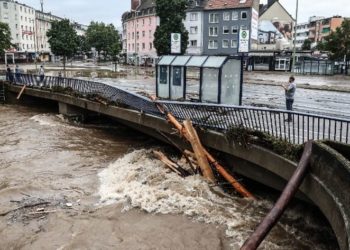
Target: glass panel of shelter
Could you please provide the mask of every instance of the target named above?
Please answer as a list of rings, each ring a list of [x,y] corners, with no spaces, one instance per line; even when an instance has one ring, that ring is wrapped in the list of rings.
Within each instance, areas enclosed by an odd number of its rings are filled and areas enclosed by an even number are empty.
[[[203,102],[229,104],[230,105],[240,105],[241,100],[242,68],[242,59],[224,56],[163,56],[157,66],[157,97],[175,100],[184,99],[192,99],[193,96],[199,95],[199,101]],[[199,76],[199,84],[193,84],[193,82],[188,81],[187,72],[188,67],[193,74],[193,69],[199,69],[199,74],[197,74],[197,79]],[[189,93],[185,93],[187,89],[189,89]]]

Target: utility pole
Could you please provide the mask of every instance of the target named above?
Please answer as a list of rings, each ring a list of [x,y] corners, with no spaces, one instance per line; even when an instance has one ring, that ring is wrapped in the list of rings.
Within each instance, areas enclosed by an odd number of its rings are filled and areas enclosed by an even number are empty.
[[[299,0],[296,0],[296,16],[294,28],[294,33],[293,48],[292,65],[292,71],[294,74],[295,69],[296,57],[296,35],[298,19],[298,12]]]

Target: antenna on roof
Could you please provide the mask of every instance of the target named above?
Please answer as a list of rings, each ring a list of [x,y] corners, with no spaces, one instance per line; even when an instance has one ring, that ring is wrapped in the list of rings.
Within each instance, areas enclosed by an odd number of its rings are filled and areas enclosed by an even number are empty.
[[[43,0],[40,0],[41,8],[41,12],[43,12],[43,8],[44,2]]]

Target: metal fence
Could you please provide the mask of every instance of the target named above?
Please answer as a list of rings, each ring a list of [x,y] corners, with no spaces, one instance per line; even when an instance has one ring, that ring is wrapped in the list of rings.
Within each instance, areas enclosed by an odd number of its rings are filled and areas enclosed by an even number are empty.
[[[39,76],[35,75],[23,74],[16,74],[13,78],[15,84],[20,85],[26,85],[35,88],[45,88],[50,89],[60,87],[62,91],[67,91],[71,90],[80,94],[85,97],[93,95],[97,95],[102,97],[106,99],[111,102],[121,105],[126,105],[131,108],[144,112],[160,116],[161,115],[157,108],[155,107],[154,103],[147,98],[143,96],[120,89],[100,82],[89,81],[77,79],[60,77],[45,76],[42,80]]]
[[[167,110],[180,120],[191,119],[194,124],[204,127],[224,132],[233,127],[238,126],[267,133],[274,137],[296,144],[301,144],[311,139],[316,140],[331,140],[346,143],[350,142],[349,134],[350,124],[350,120],[336,118],[299,112],[292,112],[283,110],[236,106],[228,106],[211,104],[165,101],[158,101],[158,103],[163,104]],[[63,89],[70,89],[84,96],[93,95],[98,95],[117,104],[122,104],[134,109],[147,113],[161,117],[163,116],[150,99],[103,83],[76,79],[49,76],[42,79],[37,75],[18,74],[12,78],[16,84],[21,85],[25,84],[34,88],[46,88],[51,89],[55,87],[60,87]],[[287,123],[288,115],[292,116],[292,121]]]
[[[282,110],[276,110],[260,108],[236,106],[228,106],[208,104],[187,103],[177,102],[159,101],[164,104],[170,112],[174,114],[176,118],[182,120],[190,118],[195,124],[212,129],[226,131],[234,126],[241,126],[248,129],[255,130],[267,133],[274,137],[296,144],[300,144],[312,139],[315,140],[332,140],[340,142],[349,143],[349,139],[350,120],[340,119],[330,117],[297,112],[293,112]],[[288,114],[292,117],[292,122],[288,122]]]

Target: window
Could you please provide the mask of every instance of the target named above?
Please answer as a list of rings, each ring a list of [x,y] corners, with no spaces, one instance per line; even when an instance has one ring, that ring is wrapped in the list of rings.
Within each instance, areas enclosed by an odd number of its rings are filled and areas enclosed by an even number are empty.
[[[229,48],[229,40],[226,39],[222,41],[222,48]]]
[[[231,40],[231,48],[237,48],[238,47],[237,42],[237,40]]]
[[[232,26],[232,34],[237,34],[238,32],[238,26],[236,25],[234,26]]]
[[[142,49],[145,50],[146,46],[145,47],[145,43],[142,43]]]
[[[190,16],[190,21],[197,21],[198,19],[198,13],[191,13]]]
[[[209,13],[209,23],[219,23],[219,14],[215,13],[211,13],[210,15]]]
[[[153,44],[151,43],[149,43],[149,49],[152,50],[153,46]]]
[[[209,27],[209,36],[218,36],[218,27]]]
[[[238,12],[237,11],[233,11],[232,14],[232,20],[238,20]]]
[[[197,47],[197,40],[191,40],[190,43],[190,47]]]
[[[225,21],[229,21],[230,19],[230,13],[228,12],[224,12],[223,15],[223,20]]]
[[[208,49],[218,49],[218,41],[216,40],[209,40]]]
[[[3,4],[4,9],[8,9],[8,4],[9,3],[5,2]]]
[[[223,34],[229,34],[230,32],[229,27],[227,26],[223,26]]]
[[[198,27],[196,26],[194,27],[190,27],[190,33],[193,34],[197,34],[198,32]]]
[[[246,11],[242,11],[241,14],[241,19],[245,20],[246,18],[247,20],[247,12]]]
[[[152,38],[152,30],[149,30],[149,38]]]
[[[145,31],[142,31],[142,36],[145,37]]]
[[[152,23],[152,18],[149,18],[149,25],[153,24]]]

